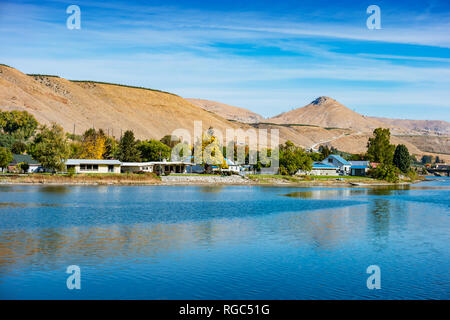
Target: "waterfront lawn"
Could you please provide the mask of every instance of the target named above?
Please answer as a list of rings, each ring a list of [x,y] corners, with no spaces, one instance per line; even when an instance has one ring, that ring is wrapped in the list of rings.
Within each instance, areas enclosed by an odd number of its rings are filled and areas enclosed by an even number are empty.
[[[63,184],[158,184],[162,180],[156,174],[152,173],[137,174],[129,173],[92,173],[72,174],[64,173],[60,174],[38,173],[40,174],[34,173],[30,174],[11,174],[0,176],[0,182],[7,183],[25,183],[58,184],[58,183]]]

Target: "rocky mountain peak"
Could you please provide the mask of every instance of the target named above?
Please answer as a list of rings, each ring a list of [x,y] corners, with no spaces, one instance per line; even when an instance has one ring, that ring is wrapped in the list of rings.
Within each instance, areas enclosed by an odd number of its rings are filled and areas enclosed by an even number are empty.
[[[313,101],[312,100],[311,104],[316,105],[321,105],[334,100],[329,97],[325,96],[321,96],[319,97]]]

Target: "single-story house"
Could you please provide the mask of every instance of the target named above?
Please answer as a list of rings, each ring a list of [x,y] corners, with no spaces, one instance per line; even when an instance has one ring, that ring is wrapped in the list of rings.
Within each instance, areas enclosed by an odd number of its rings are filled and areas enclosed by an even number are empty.
[[[219,166],[215,165],[211,165],[211,168],[213,172],[221,171],[222,172],[230,172],[239,173],[241,170],[241,166],[236,164],[235,163],[235,162],[229,159],[225,158],[224,159],[225,161],[228,167],[229,168],[226,168],[220,169]]]
[[[328,157],[321,161],[322,164],[329,165],[333,166],[338,168],[339,173],[346,175],[350,174],[350,170],[351,164],[340,156],[338,155],[329,155]]]
[[[163,161],[161,162],[154,162],[154,172],[158,174],[162,174],[181,173],[186,173],[188,172],[187,168],[192,165],[192,164],[188,162],[178,161]]]
[[[175,161],[167,161],[165,158],[163,161],[155,162],[125,162],[121,163],[121,172],[153,172],[159,174],[184,173],[189,173],[188,167],[192,166],[191,162]]]
[[[122,162],[121,165],[121,172],[124,173],[147,172],[154,172],[154,166],[155,162]]]
[[[298,170],[297,175],[309,175],[330,176],[334,176],[338,175],[338,167],[336,167],[332,165],[325,164],[321,162],[314,162],[311,171],[299,171]]]
[[[366,176],[366,174],[370,167],[369,161],[349,161],[351,165],[350,170],[350,175],[353,176]]]
[[[234,173],[239,173],[241,170],[241,166],[236,164],[235,163],[235,162],[229,159],[225,158],[226,163],[228,167],[227,171],[236,172]]]
[[[30,155],[14,154],[13,155],[13,159],[11,163],[9,163],[8,168],[9,171],[16,171],[17,165],[21,163],[27,163],[29,167],[26,173],[30,173],[37,172],[41,165],[38,161],[34,160]]]
[[[68,171],[71,167],[75,169],[75,173],[121,173],[121,162],[118,160],[109,160],[87,159],[69,159],[65,162]]]

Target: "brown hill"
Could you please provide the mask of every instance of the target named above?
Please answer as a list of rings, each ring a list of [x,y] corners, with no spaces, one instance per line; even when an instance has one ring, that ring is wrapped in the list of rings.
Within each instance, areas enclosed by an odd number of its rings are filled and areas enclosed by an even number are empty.
[[[188,99],[187,100],[192,103],[206,110],[217,114],[226,119],[246,123],[258,123],[264,121],[264,119],[262,116],[247,109],[233,106],[218,102],[208,100],[200,99]]]
[[[438,120],[416,120],[396,119],[373,117],[368,117],[377,121],[385,123],[393,127],[399,128],[403,128],[413,133],[423,134],[438,135],[450,135],[450,123],[446,121]]]
[[[0,65],[0,110],[25,110],[33,114],[39,122],[44,124],[54,121],[61,125],[68,132],[73,132],[75,124],[76,133],[80,134],[90,127],[100,128],[112,131],[117,138],[121,132],[132,128],[137,138],[143,139],[152,138],[158,139],[178,128],[188,129],[192,135],[194,121],[202,120],[204,131],[210,126],[223,130],[227,128],[237,128],[238,124],[233,123],[215,114],[210,113],[178,96],[173,94],[148,89],[86,81],[76,82],[53,76],[35,75],[27,75],[13,68]]]
[[[322,96],[318,98],[306,106],[289,111],[268,119],[268,122],[289,124],[303,124],[314,125],[327,128],[346,128],[364,132],[373,131],[373,129],[386,125],[375,120],[363,116],[353,111],[331,98]]]
[[[176,95],[155,90],[88,81],[72,81],[54,76],[36,75],[27,75],[13,68],[0,65],[0,110],[25,110],[33,114],[39,122],[46,124],[54,121],[63,126],[67,132],[73,132],[75,124],[75,133],[80,134],[90,127],[101,128],[119,137],[121,132],[132,128],[137,138],[144,139],[152,138],[159,139],[177,129],[186,129],[192,133],[194,121],[202,121],[204,131],[211,126],[224,132],[228,128],[238,128],[247,129],[251,127],[244,123],[227,120],[215,112],[237,121],[248,119],[260,119],[257,115],[245,109],[234,107],[227,111],[228,105],[215,103],[219,108],[209,112]],[[279,124],[252,124],[255,128],[278,129],[280,133],[280,143],[289,140],[306,148],[317,147],[321,144],[329,144],[343,151],[354,153],[364,152],[369,134],[375,128],[384,125],[376,120],[364,117],[352,111],[330,98],[321,97],[308,106],[274,117],[266,122],[275,122]],[[416,138],[393,137],[392,143],[405,143],[413,154],[420,155],[430,151],[448,153],[445,149],[440,148],[430,149],[427,140]],[[289,122],[306,125],[285,124]],[[439,158],[450,159],[448,155]],[[433,144],[442,145],[438,140]]]

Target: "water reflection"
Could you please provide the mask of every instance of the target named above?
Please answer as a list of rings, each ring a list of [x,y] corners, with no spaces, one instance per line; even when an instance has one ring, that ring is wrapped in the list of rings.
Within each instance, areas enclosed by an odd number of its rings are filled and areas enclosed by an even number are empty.
[[[219,192],[223,191],[224,186],[218,185],[214,186],[202,186],[198,187],[198,189],[200,192],[207,193],[221,193]]]
[[[0,209],[7,208],[30,208],[49,207],[60,207],[65,206],[61,204],[49,203],[25,203],[5,202],[0,202]]]
[[[391,215],[391,204],[389,200],[385,199],[374,199],[369,206],[369,213],[368,217],[367,225],[370,231],[377,239],[377,243],[383,244],[384,243],[379,241],[382,240],[387,241],[389,234],[389,223]],[[385,195],[384,191],[382,195]]]
[[[45,186],[40,187],[38,192],[50,193],[59,194],[64,194],[69,193],[71,192],[71,188],[69,186],[61,185],[45,185]]]
[[[365,282],[360,279],[368,264],[379,263],[391,269],[383,275],[388,283],[397,285],[404,274],[415,274],[390,291],[387,285],[377,297],[442,297],[450,282],[445,268],[450,260],[448,249],[448,206],[442,203],[449,195],[447,190],[438,189],[382,188],[350,188],[222,187],[211,192],[211,187],[107,187],[97,188],[69,187],[64,197],[32,186],[33,194],[9,193],[0,216],[0,297],[30,297],[45,298],[65,283],[65,267],[70,264],[81,265],[89,270],[93,286],[81,293],[83,298],[130,298],[133,293],[138,298],[292,298],[356,298],[367,297]],[[61,280],[48,284],[55,274],[61,274]],[[121,292],[107,289],[121,287]]]

